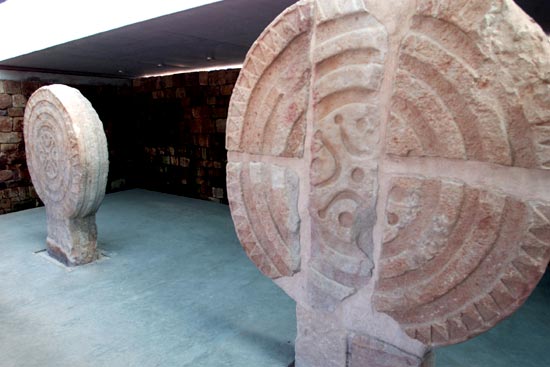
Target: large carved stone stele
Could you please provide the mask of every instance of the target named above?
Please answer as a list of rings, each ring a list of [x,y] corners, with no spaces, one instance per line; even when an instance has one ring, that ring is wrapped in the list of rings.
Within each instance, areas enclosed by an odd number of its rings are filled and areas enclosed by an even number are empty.
[[[249,51],[231,100],[226,143],[229,150],[228,181],[230,205],[239,238],[252,261],[297,301],[298,327],[296,359],[297,367],[433,366],[433,347],[464,341],[488,329],[520,307],[546,270],[550,255],[550,46],[547,36],[510,0],[303,0],[288,9],[267,28]]]
[[[47,251],[53,257],[69,266],[89,263],[97,258],[97,231],[95,215],[104,197],[108,171],[108,155],[106,139],[101,121],[89,102],[78,90],[62,85],[51,85],[37,90],[28,101],[24,119],[24,133],[27,161],[34,186],[38,194],[46,206],[47,222]]]

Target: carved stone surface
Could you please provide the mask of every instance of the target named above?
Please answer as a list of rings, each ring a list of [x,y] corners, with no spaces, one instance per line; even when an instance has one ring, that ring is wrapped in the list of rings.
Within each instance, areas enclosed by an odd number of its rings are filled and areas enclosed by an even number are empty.
[[[231,209],[240,240],[254,263],[298,302],[297,367],[310,367],[370,365],[385,366],[433,365],[432,347],[463,341],[485,331],[516,310],[524,302],[546,269],[550,256],[550,45],[546,35],[510,0],[408,0],[397,2],[377,0],[302,0],[287,10],[268,27],[250,50],[232,97],[228,122],[227,145],[229,152],[228,180]],[[276,209],[272,202],[273,192],[279,193]]]
[[[392,180],[386,208],[386,222],[381,257],[379,262],[380,274],[374,298],[377,309],[388,313],[399,322],[410,336],[430,345],[444,345],[463,341],[492,327],[497,322],[512,313],[528,296],[546,268],[550,246],[550,205],[536,202],[519,200],[499,192],[473,188],[458,181],[412,177],[402,177]]]
[[[230,194],[230,203],[237,232],[246,251],[252,260],[265,275],[272,278],[292,275],[299,270],[300,262],[299,227],[300,222],[297,207],[298,185],[298,176],[292,171],[280,166],[255,162],[250,163],[230,163],[227,168],[227,187]]]
[[[52,85],[38,89],[28,101],[24,119],[24,132],[27,161],[34,186],[38,194],[46,206],[48,233],[47,240],[48,254],[69,266],[89,263],[97,258],[97,230],[94,216],[104,198],[108,169],[108,158],[107,145],[102,123],[91,105],[78,90],[62,85]]]
[[[385,342],[365,335],[361,335],[352,333],[348,338],[348,351],[349,357],[347,366],[352,367],[377,366],[381,367],[408,366],[431,367],[435,365],[433,353],[428,353],[423,359],[399,349],[392,345]]]
[[[228,114],[228,120],[226,140],[227,150],[286,157],[299,157],[303,156],[311,67],[308,55],[311,25],[311,4],[301,2],[287,10],[266,29],[250,50],[232,95],[232,99]]]
[[[387,50],[387,33],[383,26],[369,13],[365,11],[361,2],[352,2],[341,8],[334,2],[318,2],[316,21],[316,36],[312,51],[315,74],[313,86],[313,134],[310,173],[310,210],[313,228],[312,254],[310,263],[309,296],[313,305],[330,309],[368,282],[373,266],[373,245],[372,230],[376,222],[376,192],[378,188],[377,167],[379,154],[380,128],[380,89],[383,77],[385,57]]]
[[[387,137],[387,153],[403,156],[423,156],[473,160],[530,168],[550,169],[550,123],[548,85],[548,41],[526,17],[520,20],[520,10],[508,1],[458,1],[443,5],[439,1],[425,0],[420,2],[399,50]]]
[[[297,306],[298,329],[296,343],[296,366],[355,367],[373,366],[378,367],[396,367],[400,366],[415,367],[433,367],[435,362],[432,353],[428,353],[423,358],[402,350],[393,345],[366,334],[360,334],[356,332],[351,332],[345,328],[334,314],[309,310]]]

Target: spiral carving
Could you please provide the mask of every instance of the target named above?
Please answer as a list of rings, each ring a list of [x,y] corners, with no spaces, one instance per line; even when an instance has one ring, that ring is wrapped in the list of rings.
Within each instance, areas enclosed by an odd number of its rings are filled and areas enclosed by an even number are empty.
[[[38,89],[28,101],[24,119],[24,132],[27,161],[33,183],[38,194],[45,204],[48,218],[48,247],[50,254],[70,265],[85,263],[91,261],[95,258],[96,239],[95,214],[104,196],[108,170],[108,156],[106,139],[101,122],[94,109],[78,90],[62,85],[52,85]]]

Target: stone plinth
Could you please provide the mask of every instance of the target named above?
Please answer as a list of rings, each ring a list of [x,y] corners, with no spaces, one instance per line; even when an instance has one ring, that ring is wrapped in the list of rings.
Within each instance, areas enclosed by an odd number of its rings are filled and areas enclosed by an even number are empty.
[[[250,50],[233,93],[227,122],[228,194],[237,233],[249,257],[265,275],[274,279],[297,303],[298,331],[296,355],[297,367],[388,366],[433,366],[433,348],[466,340],[490,328],[516,310],[524,302],[546,269],[550,256],[550,43],[540,28],[510,0],[409,0],[394,2],[379,0],[304,0],[287,9],[262,34]]]
[[[108,169],[108,155],[106,139],[101,121],[89,102],[78,90],[62,85],[52,85],[38,89],[31,97],[27,103],[24,120],[24,133],[27,161],[34,186],[39,196],[46,206],[48,234],[47,239],[48,254],[69,266],[89,263],[97,258],[97,230],[95,220],[95,214],[104,198]]]

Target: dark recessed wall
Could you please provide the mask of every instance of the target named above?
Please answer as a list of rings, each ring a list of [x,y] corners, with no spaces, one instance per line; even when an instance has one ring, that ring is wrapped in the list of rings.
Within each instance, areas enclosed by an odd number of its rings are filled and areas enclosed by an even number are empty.
[[[134,81],[134,99],[139,105],[139,113],[134,118],[137,124],[140,135],[137,139],[141,150],[141,158],[139,187],[169,193],[219,202],[227,203],[227,194],[225,188],[225,168],[227,161],[227,153],[225,149],[225,128],[229,101],[239,70],[222,71],[175,75],[157,78],[139,79]]]

